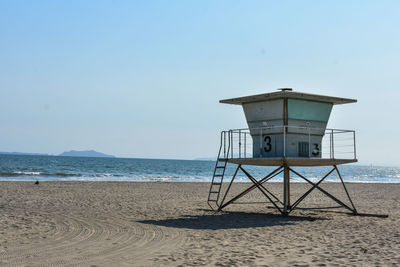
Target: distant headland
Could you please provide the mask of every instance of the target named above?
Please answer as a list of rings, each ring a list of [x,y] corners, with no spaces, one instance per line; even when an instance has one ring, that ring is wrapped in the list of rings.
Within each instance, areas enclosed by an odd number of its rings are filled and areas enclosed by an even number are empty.
[[[110,155],[95,151],[96,150],[92,150],[80,151],[72,150],[70,151],[66,151],[58,155],[58,156],[62,156],[81,157],[115,157],[114,155]]]
[[[95,151],[96,150],[88,150],[82,151],[72,150],[70,151],[66,151],[58,155],[45,154],[41,153],[35,153],[15,152],[0,152],[0,154],[7,155],[22,155],[41,156],[55,156],[84,157],[94,157],[115,158],[115,156],[114,155],[110,155]]]

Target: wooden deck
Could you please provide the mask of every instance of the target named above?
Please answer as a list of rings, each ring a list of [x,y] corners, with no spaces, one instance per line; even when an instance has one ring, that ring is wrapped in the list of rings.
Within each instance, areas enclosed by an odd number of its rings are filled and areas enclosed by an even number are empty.
[[[270,166],[284,166],[282,165],[291,166],[329,166],[345,164],[357,162],[357,159],[334,159],[312,158],[234,158],[225,160],[229,163],[245,165]],[[221,160],[224,161],[224,159]]]

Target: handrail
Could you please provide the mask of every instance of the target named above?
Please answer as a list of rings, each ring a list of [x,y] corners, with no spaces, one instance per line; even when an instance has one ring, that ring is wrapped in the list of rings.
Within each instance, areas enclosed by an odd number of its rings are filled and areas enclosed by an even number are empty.
[[[355,132],[354,130],[323,128],[300,126],[264,126],[260,127],[233,129],[221,132],[221,140],[220,144],[224,149],[224,158],[236,158],[269,157],[267,152],[271,152],[271,135],[283,135],[283,137],[275,139],[276,145],[280,146],[281,156],[286,157],[299,157],[316,158],[328,158],[332,159],[339,158],[348,158],[349,154],[353,154],[353,159],[356,159]],[[299,142],[303,142],[303,151],[308,154],[298,152],[298,156],[293,154],[293,145],[301,146]],[[303,135],[303,141],[298,141],[302,139],[292,139],[295,134]],[[253,153],[251,157],[248,152]],[[338,133],[341,137],[336,137]],[[304,149],[304,144],[308,145]],[[301,148],[296,148],[299,152]],[[228,134],[228,140],[225,139]],[[267,143],[268,147],[264,147]]]
[[[356,132],[353,130],[338,129],[326,128],[313,127],[301,126],[291,126],[285,125],[287,126],[282,125],[280,126],[264,126],[260,127],[244,128],[230,129],[229,131],[237,132],[240,131],[265,129],[269,129],[284,128],[282,127],[289,128],[308,129],[315,130],[334,131],[336,131],[333,133],[339,133],[344,132],[342,133],[352,132]]]

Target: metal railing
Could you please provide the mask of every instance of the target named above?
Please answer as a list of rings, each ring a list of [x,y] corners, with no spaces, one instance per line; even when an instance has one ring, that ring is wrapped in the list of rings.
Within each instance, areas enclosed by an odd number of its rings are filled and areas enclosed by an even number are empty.
[[[356,139],[354,130],[330,129],[296,126],[268,126],[264,127],[235,129],[221,132],[221,143],[220,158],[250,158],[267,157],[266,153],[272,150],[272,145],[279,150],[278,157],[315,157],[329,159],[356,159]],[[299,139],[301,140],[305,149],[301,155],[299,155]],[[297,146],[297,149],[294,153],[292,148]],[[315,151],[319,152],[317,157]],[[272,142],[271,138],[274,138],[274,142]]]

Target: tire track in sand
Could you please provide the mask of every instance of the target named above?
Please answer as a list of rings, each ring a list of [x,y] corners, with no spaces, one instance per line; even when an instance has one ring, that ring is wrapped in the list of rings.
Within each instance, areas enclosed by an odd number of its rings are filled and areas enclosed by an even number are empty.
[[[141,224],[130,220],[120,215],[115,217],[110,220],[104,220],[72,216],[48,214],[48,216],[56,216],[56,230],[53,234],[40,241],[36,244],[24,245],[0,253],[0,261],[8,265],[14,265],[21,266],[25,265],[34,266],[75,265],[108,265],[112,264],[143,265],[150,264],[149,260],[158,252],[165,252],[179,246],[183,243],[183,237],[182,232],[175,229]]]

